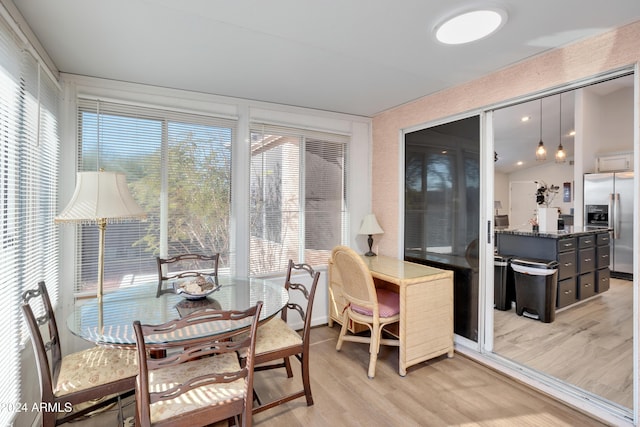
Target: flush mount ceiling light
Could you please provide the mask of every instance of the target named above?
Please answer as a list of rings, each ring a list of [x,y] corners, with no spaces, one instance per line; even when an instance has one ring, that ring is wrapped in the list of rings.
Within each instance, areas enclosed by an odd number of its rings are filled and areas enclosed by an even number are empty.
[[[499,29],[506,21],[507,16],[505,11],[497,9],[483,9],[465,12],[448,19],[440,24],[435,28],[435,32],[437,40],[445,44],[460,44],[472,42],[486,37]]]

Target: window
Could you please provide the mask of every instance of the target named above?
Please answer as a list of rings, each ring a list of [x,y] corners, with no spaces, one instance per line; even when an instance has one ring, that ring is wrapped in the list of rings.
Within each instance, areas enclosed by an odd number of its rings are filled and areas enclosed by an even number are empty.
[[[285,270],[288,259],[315,264],[326,264],[332,248],[342,243],[346,222],[346,152],[347,136],[301,129],[297,129],[254,123],[251,127],[250,216],[250,264],[251,274],[263,274]]]
[[[147,282],[157,280],[156,256],[172,256],[182,253],[221,253],[220,268],[227,268],[230,249],[229,231],[231,183],[231,147],[236,127],[235,120],[80,98],[78,105],[79,171],[101,170],[117,171],[125,174],[132,195],[147,213],[148,220],[108,225],[106,230],[104,280],[105,291],[138,282]],[[78,254],[76,291],[94,293],[97,281],[98,246],[97,225],[78,225]]]
[[[20,309],[20,297],[23,291],[36,286],[38,281],[45,280],[54,305],[58,298],[58,232],[55,224],[59,152],[58,109],[59,90],[55,82],[49,78],[29,52],[16,44],[17,38],[0,22],[0,322],[3,326],[0,330],[0,342],[3,346],[3,368],[0,374],[0,403],[20,403],[20,349],[28,334]],[[0,425],[12,425],[15,411],[0,410]]]

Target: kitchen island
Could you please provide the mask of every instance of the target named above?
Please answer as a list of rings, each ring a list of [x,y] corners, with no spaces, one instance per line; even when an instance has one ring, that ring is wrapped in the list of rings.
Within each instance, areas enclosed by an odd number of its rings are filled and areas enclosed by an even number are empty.
[[[556,309],[560,309],[603,292],[609,289],[610,274],[609,268],[610,260],[610,234],[608,228],[594,227],[567,227],[567,229],[554,232],[537,232],[518,230],[496,230],[496,245],[497,253],[504,257],[553,261],[558,261]]]

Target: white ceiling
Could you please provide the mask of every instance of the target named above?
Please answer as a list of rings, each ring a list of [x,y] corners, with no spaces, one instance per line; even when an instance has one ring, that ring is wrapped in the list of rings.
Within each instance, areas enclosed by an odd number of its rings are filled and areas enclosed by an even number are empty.
[[[106,0],[14,0],[15,4],[60,71],[64,72],[331,111],[371,117],[375,114],[415,99],[476,78],[542,52],[640,19],[640,0],[547,0],[525,1],[488,0]],[[500,5],[508,12],[508,21],[499,32],[485,39],[466,45],[446,46],[434,41],[432,30],[443,18],[470,5]]]
[[[495,171],[507,174],[519,170],[540,165],[549,162],[555,162],[554,155],[561,139],[568,160],[573,160],[574,154],[574,137],[569,134],[575,130],[574,123],[574,106],[575,90],[570,90],[500,109],[495,111],[493,119],[494,139],[494,147],[499,158],[494,164]],[[590,85],[581,89],[603,96],[619,91],[633,91],[633,75],[627,75],[622,77]],[[535,160],[535,151],[541,138],[547,150],[547,158],[544,162]],[[560,116],[560,96],[562,100],[562,116]],[[526,123],[521,120],[525,116],[531,118]],[[540,120],[542,104],[542,124]]]

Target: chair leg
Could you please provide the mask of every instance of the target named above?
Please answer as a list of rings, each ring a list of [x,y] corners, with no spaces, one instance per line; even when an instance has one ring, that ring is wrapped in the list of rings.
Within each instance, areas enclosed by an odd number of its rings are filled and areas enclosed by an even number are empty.
[[[379,326],[374,325],[371,332],[370,351],[370,359],[368,371],[368,376],[371,380],[375,377],[375,373],[378,351],[379,353],[380,339],[380,335],[381,335]]]
[[[340,351],[342,346],[344,337],[346,334],[347,330],[348,320],[349,320],[347,315],[345,312],[345,315],[343,315],[341,331],[340,332],[337,343],[336,348],[337,351]]]
[[[293,376],[293,374],[289,357],[285,357],[283,360],[287,375],[288,378],[292,378]]]
[[[302,356],[301,361],[300,359],[301,365],[301,373],[303,385],[307,406],[311,406],[314,404],[312,396],[310,384],[309,367],[309,356],[307,351]]]
[[[52,411],[42,411],[42,427],[54,427],[56,424],[56,413]]]

